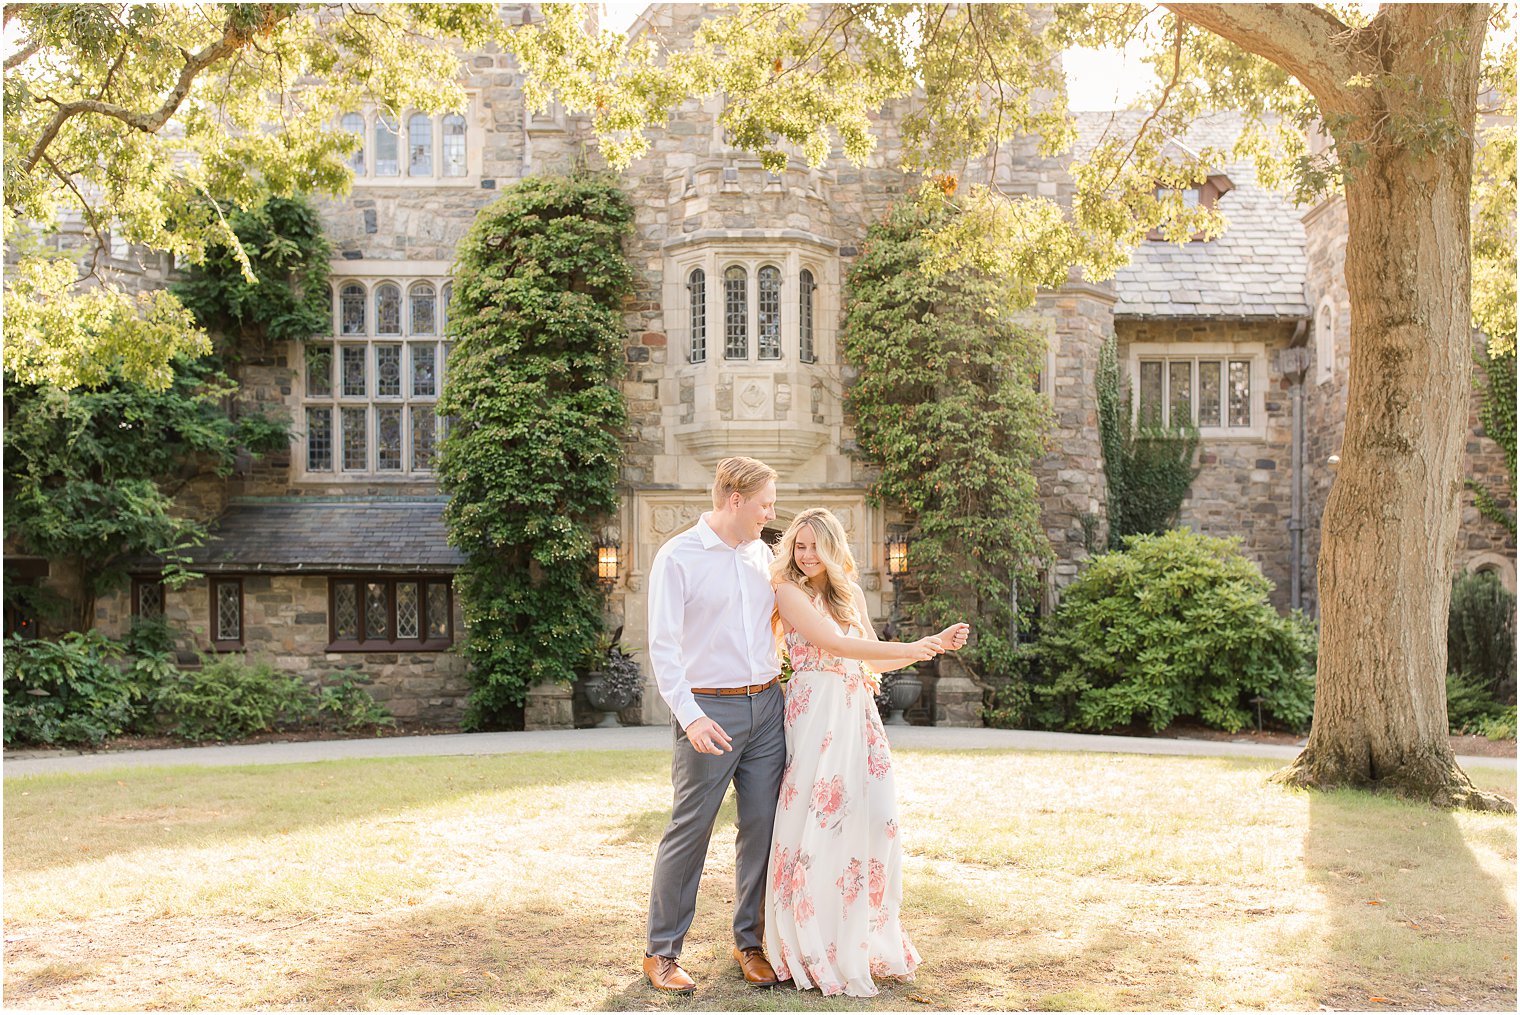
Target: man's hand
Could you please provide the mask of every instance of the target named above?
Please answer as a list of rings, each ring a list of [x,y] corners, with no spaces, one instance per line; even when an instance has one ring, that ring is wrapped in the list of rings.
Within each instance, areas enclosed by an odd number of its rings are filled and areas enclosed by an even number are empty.
[[[693,721],[685,730],[689,741],[697,752],[707,754],[721,754],[732,750],[731,740],[724,730],[713,720],[704,716]]]

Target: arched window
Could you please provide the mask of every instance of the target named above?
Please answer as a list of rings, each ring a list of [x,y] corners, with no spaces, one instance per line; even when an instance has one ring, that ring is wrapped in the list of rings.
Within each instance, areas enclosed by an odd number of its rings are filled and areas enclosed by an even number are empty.
[[[340,294],[340,303],[341,327],[343,335],[362,335],[366,333],[366,293],[362,285],[351,283],[343,287]]]
[[[814,276],[810,270],[804,268],[799,274],[799,357],[802,362],[811,363],[816,362],[814,339],[814,294],[816,287]]]
[[[401,295],[399,287],[389,282],[377,287],[375,296],[376,308],[376,335],[401,335]]]
[[[399,124],[395,119],[381,112],[376,118],[374,151],[375,165],[375,175],[379,177],[394,177],[400,175],[399,158]]]
[[[340,124],[342,130],[357,135],[358,141],[358,148],[349,156],[348,163],[355,176],[363,176],[365,172],[365,127],[363,115],[356,112],[349,112],[342,117]]]
[[[1315,320],[1316,372],[1316,383],[1324,383],[1333,379],[1335,362],[1334,307],[1328,295],[1319,305]]]
[[[734,266],[726,269],[724,279],[725,305],[725,359],[748,359],[747,273],[743,267]]]
[[[765,265],[758,270],[758,332],[757,336],[758,358],[762,360],[780,359],[782,354],[781,323],[781,272],[775,265]]]
[[[689,296],[690,320],[689,362],[705,362],[706,354],[707,325],[706,320],[706,296],[705,273],[700,267],[691,271],[687,284]]]
[[[442,288],[440,333],[446,332],[450,318],[450,314],[453,291],[452,283],[446,283]]]
[[[466,119],[460,114],[451,114],[444,117],[442,121],[443,142],[442,153],[442,168],[444,177],[461,177],[466,175]]]
[[[414,177],[431,176],[433,171],[433,131],[431,117],[420,113],[413,113],[408,122],[409,165],[408,175]]]
[[[410,290],[410,325],[409,334],[414,335],[432,335],[436,333],[436,291],[432,283],[420,282],[413,285]]]

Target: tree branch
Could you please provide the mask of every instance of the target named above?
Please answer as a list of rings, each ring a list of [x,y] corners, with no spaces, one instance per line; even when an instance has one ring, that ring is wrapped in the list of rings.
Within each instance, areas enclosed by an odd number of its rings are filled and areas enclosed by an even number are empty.
[[[1313,93],[1323,109],[1337,111],[1356,111],[1364,104],[1363,91],[1347,85],[1348,81],[1359,74],[1375,74],[1381,67],[1355,46],[1359,33],[1315,4],[1164,3],[1173,14],[1275,64],[1292,74]]]
[[[142,113],[113,103],[86,99],[61,104],[22,163],[21,172],[25,176],[33,170],[66,121],[83,113],[94,113],[116,119],[130,127],[152,134],[163,127],[187,96],[196,77],[208,67],[246,45],[256,32],[271,30],[276,23],[294,16],[298,9],[294,4],[266,4],[261,6],[262,17],[258,25],[247,27],[235,26],[229,21],[224,23],[222,38],[194,54],[188,54],[175,86],[158,109],[150,113]]]
[[[22,64],[41,48],[41,41],[33,40],[4,60],[3,69],[9,71]]]

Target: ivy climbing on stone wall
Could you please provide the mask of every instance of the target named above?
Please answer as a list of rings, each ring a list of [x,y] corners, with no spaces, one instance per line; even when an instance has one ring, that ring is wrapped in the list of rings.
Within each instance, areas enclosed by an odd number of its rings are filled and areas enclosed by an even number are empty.
[[[1023,586],[1019,601],[1031,604],[1034,578],[1051,551],[1041,524],[1034,463],[1046,450],[1051,417],[1050,401],[1036,389],[1047,343],[1042,332],[1022,321],[1018,287],[969,269],[941,275],[925,270],[933,230],[950,223],[955,211],[904,201],[870,231],[862,254],[851,270],[842,345],[845,361],[859,373],[846,398],[856,429],[859,459],[881,471],[870,489],[873,501],[905,507],[914,525],[910,562],[912,582],[922,597],[915,619],[933,629],[954,621],[969,620],[978,634],[972,664],[997,670],[1006,653],[1015,582]]]
[[[480,213],[458,250],[449,332],[455,343],[439,411],[452,420],[441,451],[440,484],[451,497],[445,516],[450,542],[469,557],[456,580],[469,633],[464,644],[474,685],[466,728],[501,727],[535,684],[573,680],[602,634],[603,595],[595,578],[594,547],[598,525],[618,507],[617,482],[626,412],[620,381],[625,328],[620,306],[633,277],[621,247],[634,215],[627,197],[604,175],[530,177],[513,187]]]

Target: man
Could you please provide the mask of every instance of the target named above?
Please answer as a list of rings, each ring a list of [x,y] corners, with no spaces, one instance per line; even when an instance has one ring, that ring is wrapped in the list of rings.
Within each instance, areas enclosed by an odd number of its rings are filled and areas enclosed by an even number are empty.
[[[778,682],[780,667],[771,626],[774,596],[768,575],[772,554],[760,537],[766,523],[775,519],[776,471],[758,460],[734,456],[719,463],[712,491],[714,508],[689,529],[671,538],[659,551],[649,573],[649,657],[658,686],[674,717],[673,814],[656,854],[643,969],[653,987],[670,993],[691,994],[697,985],[677,961],[694,916],[699,883],[716,816],[730,783],[737,791],[736,881],[733,954],[747,983],[773,987],[779,980],[764,954],[761,940],[765,885],[774,818],[785,761],[782,692]]]

